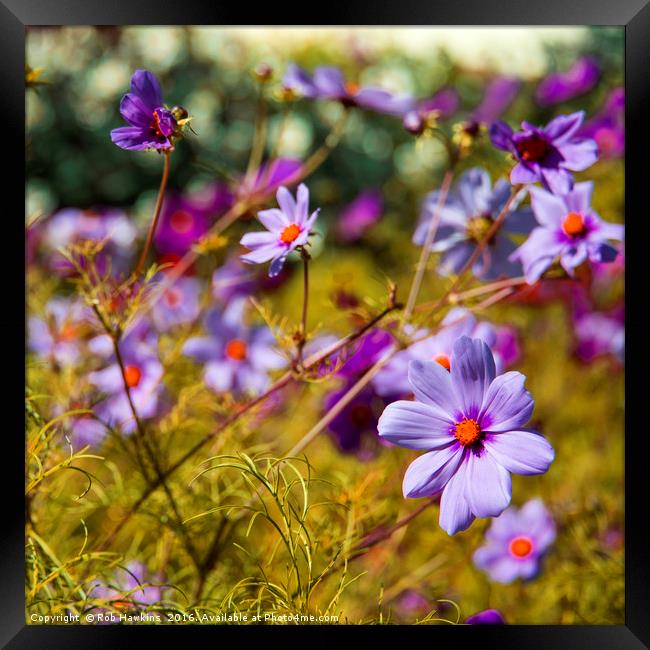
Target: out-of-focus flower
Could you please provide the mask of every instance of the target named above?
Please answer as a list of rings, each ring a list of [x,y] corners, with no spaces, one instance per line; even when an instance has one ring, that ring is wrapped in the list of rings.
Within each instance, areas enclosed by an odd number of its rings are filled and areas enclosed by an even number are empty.
[[[248,266],[241,262],[238,255],[233,255],[227,259],[223,265],[214,271],[212,278],[212,293],[215,298],[224,303],[229,302],[233,297],[250,295],[255,292],[259,285],[258,279],[256,273]]]
[[[38,357],[52,361],[62,366],[73,366],[78,360],[80,355],[81,333],[84,323],[88,316],[88,310],[81,302],[63,298],[53,298],[46,304],[43,317],[30,316],[28,322],[29,331],[28,342],[29,347]]]
[[[535,95],[538,102],[541,106],[551,106],[574,98],[586,93],[596,85],[601,74],[600,65],[593,57],[581,57],[573,64],[569,70],[563,73],[553,73],[544,78],[537,87]]]
[[[497,351],[497,328],[487,322],[479,323],[471,312],[464,308],[457,307],[450,310],[441,323],[440,331],[415,343],[395,354],[380,370],[372,380],[375,388],[380,395],[389,396],[407,396],[411,391],[408,375],[409,361],[435,361],[447,370],[450,369],[451,357],[454,344],[462,335],[483,340],[493,350],[497,372],[501,372],[507,365]],[[508,362],[513,362],[511,351],[506,348],[505,352],[509,353]]]
[[[232,203],[232,195],[227,189],[220,185],[210,188],[209,193],[205,192],[194,195],[169,194],[165,200],[154,239],[154,243],[158,251],[165,256],[182,256],[206,234],[212,225],[216,216],[226,211]]]
[[[443,275],[456,274],[462,269],[474,252],[477,246],[485,237],[508,200],[511,190],[510,184],[504,180],[498,181],[493,188],[488,172],[481,168],[473,168],[464,173],[440,210],[440,221],[431,250],[444,253],[437,270]],[[472,267],[473,274],[483,279],[495,279],[503,275],[510,277],[521,273],[521,267],[508,259],[516,247],[508,234],[528,234],[535,223],[530,208],[510,209],[499,230],[488,242]],[[413,242],[418,245],[424,245],[429,226],[436,213],[439,200],[439,191],[433,191],[426,196],[419,222],[413,237]]]
[[[504,111],[512,102],[521,88],[521,81],[517,78],[506,76],[498,76],[491,81],[487,86],[482,101],[474,109],[470,114],[470,120],[476,122],[490,124],[499,118]]]
[[[579,132],[579,136],[591,138],[596,141],[600,154],[604,158],[618,158],[623,156],[625,149],[625,89],[621,87],[611,91],[604,105],[597,114],[583,125]]]
[[[318,215],[320,209],[316,210],[309,216],[309,191],[304,184],[299,184],[295,201],[286,187],[279,187],[276,196],[280,209],[276,208],[261,211],[257,215],[261,223],[267,228],[267,232],[260,232],[248,233],[243,236],[240,243],[252,251],[241,257],[242,261],[252,264],[263,263],[272,260],[269,271],[269,276],[274,277],[280,272],[289,253],[307,244],[311,229]]]
[[[535,577],[539,573],[541,558],[556,538],[556,528],[552,516],[539,498],[528,501],[521,509],[510,507],[494,520],[485,537],[487,543],[475,551],[473,558],[475,566],[487,572],[493,581],[508,584],[517,578],[528,579]]]
[[[576,183],[572,190],[563,196],[557,196],[537,187],[530,188],[532,208],[536,219],[539,225],[531,233],[527,240],[511,255],[511,259],[519,261],[523,264],[525,276],[529,284],[535,283],[557,258],[567,273],[573,277],[575,268],[588,260],[592,262],[611,262],[616,258],[617,250],[607,242],[611,240],[623,240],[625,226],[604,221],[591,209],[592,182]]]
[[[240,200],[246,200],[252,202],[262,201],[276,192],[278,188],[289,180],[297,176],[302,164],[300,160],[288,158],[277,158],[270,161],[264,162],[257,170],[243,178],[237,189],[237,195]]]
[[[195,278],[187,277],[181,277],[165,290],[152,308],[152,319],[158,331],[166,331],[177,325],[193,322],[199,316],[200,304],[201,282]]]
[[[97,258],[97,265],[100,273],[104,272],[110,259],[111,271],[119,272],[127,269],[132,253],[132,246],[137,236],[137,229],[125,213],[118,209],[99,207],[85,210],[74,208],[62,209],[51,216],[43,225],[42,245],[49,251],[49,267],[64,275],[72,273],[73,268],[69,261],[60,254],[58,250],[84,241],[103,242],[103,247]]]
[[[431,97],[414,102],[414,106],[403,115],[403,125],[406,130],[415,135],[419,135],[429,128],[433,128],[439,120],[443,120],[450,117],[457,110],[459,103],[458,93],[453,88],[443,88],[436,93]]]
[[[501,612],[495,609],[488,609],[477,613],[467,618],[465,624],[476,625],[490,624],[495,625],[505,624],[506,622]]]
[[[124,367],[124,375],[114,355],[109,356],[110,363],[104,369],[90,373],[89,380],[98,390],[107,395],[106,399],[98,404],[95,411],[102,420],[111,426],[118,427],[126,434],[132,433],[137,428],[125,389],[125,382],[128,386],[131,400],[139,418],[145,419],[153,417],[158,413],[159,399],[163,389],[161,381],[164,370],[152,345],[151,330],[143,320],[142,325],[133,329],[120,343],[120,352]],[[94,342],[94,348],[99,354],[107,352],[106,337],[98,337]]]
[[[625,330],[624,307],[623,304],[608,312],[594,311],[588,311],[574,316],[573,325],[573,331],[576,339],[575,352],[581,360],[588,363],[601,356],[611,354],[615,356],[620,362],[624,362],[625,350]]]
[[[120,610],[135,607],[152,605],[160,601],[162,596],[162,588],[150,583],[159,581],[158,578],[146,579],[147,572],[146,567],[142,562],[133,560],[129,562],[124,569],[116,573],[114,580],[109,584],[101,582],[94,583],[90,594],[92,598],[111,601],[112,606]]]
[[[174,140],[182,135],[181,128],[189,119],[185,110],[178,106],[171,110],[163,105],[162,93],[158,79],[151,71],[137,69],[131,79],[131,91],[124,95],[120,103],[120,114],[130,126],[117,128],[111,131],[111,139],[114,144],[126,150],[168,150],[173,148]]]
[[[379,420],[378,428],[380,436],[398,446],[427,451],[409,466],[403,480],[403,496],[414,498],[441,494],[440,509],[440,526],[450,535],[466,529],[476,517],[497,517],[509,505],[511,497],[511,472],[525,475],[545,473],[554,458],[554,449],[540,433],[523,429],[532,414],[534,401],[524,386],[525,376],[518,372],[510,372],[497,376],[492,353],[484,341],[462,337],[454,343],[450,372],[435,361],[411,361],[409,365],[409,379],[416,401],[398,401],[388,405]]]
[[[205,364],[204,379],[207,386],[217,393],[232,391],[239,395],[249,392],[256,394],[261,393],[269,384],[269,372],[284,367],[287,361],[276,349],[276,343],[272,332],[266,326],[254,327],[245,326],[243,318],[246,302],[246,298],[237,298],[230,302],[224,309],[214,308],[207,314],[204,322],[207,336],[193,337],[187,340],[183,348],[183,354]]]
[[[583,171],[595,163],[598,157],[598,147],[595,141],[578,135],[579,131],[584,119],[584,110],[568,115],[562,115],[555,118],[544,127],[538,127],[524,121],[521,125],[521,131],[515,133],[510,126],[503,122],[495,122],[490,129],[490,135],[493,145],[512,154],[517,161],[510,174],[511,184],[528,184],[540,182],[553,193],[563,194],[571,190],[573,183],[572,172]]]
[[[394,602],[396,607],[402,616],[424,615],[431,611],[432,606],[427,598],[422,594],[414,589],[405,589]]]
[[[314,70],[313,77],[303,69],[295,64],[290,64],[287,69],[282,82],[284,87],[298,94],[311,99],[326,99],[338,101],[346,106],[355,106],[380,113],[397,116],[402,116],[415,105],[414,97],[405,94],[395,95],[383,89],[370,86],[362,87],[353,82],[347,82],[338,68],[331,66],[319,66]]]
[[[552,106],[564,102],[589,92],[598,82],[600,75],[600,66],[594,57],[582,56],[565,72],[555,72],[550,74],[541,81],[535,92],[535,97],[541,106]]]
[[[358,241],[368,229],[378,222],[382,215],[383,205],[382,195],[379,191],[372,189],[361,192],[350,204],[345,207],[335,225],[335,233],[337,238],[341,241],[349,243]]]
[[[342,364],[338,371],[338,375],[348,378],[356,377],[362,374],[378,361],[380,357],[387,349],[393,341],[392,335],[384,330],[376,329],[365,334],[357,341],[338,354],[338,362]]]

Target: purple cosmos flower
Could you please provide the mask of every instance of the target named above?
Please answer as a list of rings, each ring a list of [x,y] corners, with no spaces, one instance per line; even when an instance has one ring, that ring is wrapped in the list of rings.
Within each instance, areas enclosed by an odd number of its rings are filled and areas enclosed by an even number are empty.
[[[611,240],[622,240],[624,235],[624,226],[603,221],[590,207],[593,182],[584,182],[575,184],[574,189],[563,196],[558,196],[536,187],[530,188],[532,209],[539,225],[531,233],[527,240],[512,254],[510,259],[520,261],[523,265],[526,278],[529,284],[536,282],[558,257],[561,265],[570,276],[574,276],[574,269],[588,259],[593,262],[611,262],[616,258],[617,250],[606,241]]]
[[[392,335],[384,330],[376,329],[370,331],[363,336],[355,343],[338,353],[338,362],[343,362],[338,371],[339,376],[349,378],[354,378],[362,374],[378,361],[380,357],[388,348],[393,341]]]
[[[97,599],[112,601],[112,605],[118,609],[124,609],[139,605],[144,606],[152,605],[160,601],[162,596],[160,587],[149,583],[160,580],[158,578],[146,579],[147,572],[146,567],[141,561],[130,561],[120,573],[116,575],[115,579],[110,585],[99,581],[92,586],[91,597]]]
[[[492,580],[507,584],[518,578],[529,579],[537,575],[542,557],[555,538],[556,530],[553,518],[540,499],[529,500],[521,509],[510,507],[494,520],[486,535],[486,544],[475,551],[473,558],[475,565],[488,573]]]
[[[176,133],[178,125],[173,113],[163,106],[162,92],[157,78],[152,72],[137,69],[131,79],[131,91],[123,96],[120,105],[120,113],[129,126],[111,130],[111,139],[114,144],[126,150],[145,150],[149,149],[164,150],[173,148],[172,138]]]
[[[368,86],[362,87],[353,82],[346,82],[341,72],[338,68],[330,66],[320,66],[315,69],[312,77],[305,70],[294,64],[289,64],[282,82],[284,87],[293,91],[305,97],[313,99],[328,99],[338,101],[347,106],[355,106],[384,114],[401,116],[414,106],[415,101],[411,96],[403,94],[395,95],[381,88]]]
[[[594,140],[578,136],[578,132],[584,120],[584,111],[556,117],[544,127],[538,127],[522,121],[522,131],[514,133],[511,127],[503,122],[495,122],[490,129],[490,136],[494,146],[511,153],[518,162],[511,171],[510,178],[512,184],[527,184],[540,182],[553,193],[562,194],[567,192],[573,187],[573,178],[571,172],[583,171],[595,163],[598,157],[598,147]]]
[[[492,349],[498,374],[506,365],[496,349],[497,337],[497,329],[488,322],[478,322],[472,313],[466,309],[457,307],[450,310],[442,321],[440,330],[434,335],[424,338],[395,354],[373,378],[373,384],[379,395],[387,396],[396,395],[405,396],[411,393],[411,386],[408,376],[409,363],[414,360],[419,361],[435,361],[449,371],[454,343],[462,336],[481,339]],[[426,334],[424,329],[420,334]]]
[[[488,609],[477,613],[467,618],[465,624],[476,625],[488,624],[495,625],[505,624],[505,620],[502,614],[497,609]]]
[[[383,203],[381,193],[377,190],[371,189],[362,192],[348,205],[343,210],[335,226],[336,237],[341,241],[348,243],[355,242],[359,240],[369,228],[373,226],[382,217]]]
[[[31,316],[28,321],[29,331],[28,343],[30,348],[38,357],[50,360],[61,366],[72,366],[78,361],[80,354],[80,331],[88,314],[87,308],[80,302],[62,298],[53,298],[46,304],[43,317]]]
[[[152,320],[159,331],[166,331],[177,325],[193,322],[199,316],[200,308],[199,300],[202,287],[200,281],[191,277],[181,277],[165,290],[152,308]]]
[[[295,177],[300,169],[302,164],[300,160],[288,158],[277,158],[270,161],[266,161],[253,173],[245,177],[238,186],[237,195],[240,200],[247,200],[251,202],[261,201],[272,195],[278,188],[289,180]]]
[[[274,277],[279,274],[289,253],[307,244],[311,229],[318,215],[320,209],[316,210],[309,216],[309,189],[303,184],[299,184],[295,200],[286,187],[279,187],[276,196],[280,209],[276,208],[260,211],[257,216],[268,231],[248,233],[243,236],[240,243],[252,251],[248,254],[241,256],[242,261],[252,264],[265,262],[272,260],[269,271],[269,276]]]
[[[415,135],[421,134],[427,127],[429,121],[434,119],[437,120],[448,118],[457,110],[459,103],[459,97],[457,92],[451,88],[443,88],[431,97],[415,102],[414,106],[403,115],[403,125],[406,130]]]
[[[210,189],[210,194],[185,195],[171,194],[165,199],[154,241],[157,250],[165,256],[182,256],[207,233],[214,221],[214,217],[226,211],[232,203],[232,194],[222,186],[217,186]]]
[[[112,354],[109,358],[110,364],[102,370],[90,373],[88,381],[108,397],[94,409],[100,419],[113,427],[119,427],[126,435],[135,431],[136,425],[124,387],[125,379],[130,391],[130,396],[138,416],[143,419],[154,417],[157,413],[159,405],[159,398],[163,388],[161,381],[163,373],[163,367],[152,345],[150,330],[146,322],[142,321],[120,342],[120,351],[124,366],[124,377],[117,361]],[[99,354],[107,353],[106,337],[102,336],[93,341],[91,348]]]
[[[54,213],[45,223],[43,229],[43,245],[50,253],[49,266],[54,270],[65,275],[73,272],[73,266],[58,252],[58,248],[65,248],[83,241],[104,242],[104,247],[98,258],[99,271],[103,273],[107,267],[107,262],[110,257],[111,270],[119,272],[127,269],[132,255],[132,245],[138,234],[137,229],[125,213],[118,209],[98,207],[86,210],[67,208]]]
[[[449,194],[440,212],[440,222],[431,250],[443,253],[438,269],[439,273],[446,275],[459,273],[489,230],[508,200],[511,190],[510,184],[504,180],[499,181],[492,187],[489,173],[480,167],[467,170],[460,178],[454,191]],[[528,207],[509,211],[500,229],[490,240],[472,267],[474,275],[483,279],[495,279],[503,275],[508,277],[520,274],[522,268],[508,259],[516,247],[508,234],[527,234],[534,225],[532,213]],[[419,246],[424,244],[430,223],[436,213],[440,192],[434,191],[426,196],[421,216],[412,241]]]
[[[495,517],[505,510],[511,499],[511,472],[525,475],[545,473],[554,459],[554,449],[541,434],[523,428],[532,415],[534,401],[524,386],[525,376],[518,372],[508,372],[496,377],[494,358],[488,346],[481,340],[462,337],[454,345],[449,372],[436,361],[411,361],[408,369],[409,379],[416,401],[398,401],[388,405],[381,416],[378,426],[380,436],[398,446],[427,451],[410,465],[403,479],[403,496],[414,498],[434,495],[441,492],[440,509],[440,526],[450,535],[466,529],[476,517]]]
[[[624,88],[620,87],[613,90],[608,97],[603,107],[592,119],[585,123],[579,132],[579,136],[591,138],[596,141],[601,155],[605,158],[618,158],[623,156],[625,149],[625,107]]]
[[[205,364],[204,379],[207,386],[217,393],[232,391],[240,395],[246,392],[258,394],[269,385],[269,372],[284,367],[287,361],[276,349],[276,343],[272,332],[266,327],[248,327],[243,323],[244,310],[247,302],[244,297],[233,300],[223,311],[217,308],[213,309],[206,315],[205,324],[208,336],[188,338],[182,350],[185,355]]]
[[[623,362],[625,354],[625,334],[624,309],[622,305],[609,312],[589,311],[574,316],[573,329],[576,341],[575,351],[578,357],[583,361],[588,363],[601,356],[611,354],[615,356],[619,361]]]
[[[223,303],[227,303],[233,298],[239,296],[245,296],[253,294],[259,286],[259,282],[256,273],[252,271],[249,267],[241,262],[238,255],[233,255],[227,259],[223,265],[214,271],[212,278],[212,293],[215,298]]]
[[[99,446],[103,441],[106,436],[107,431],[105,425],[99,420],[91,414],[85,414],[72,417],[67,420],[67,424],[71,433],[71,441],[74,449],[78,449],[87,445],[91,447]]]
[[[598,63],[593,57],[580,57],[566,73],[553,73],[544,78],[536,89],[536,99],[541,106],[551,106],[574,98],[586,93],[596,85],[599,79],[601,71]]]
[[[512,102],[521,88],[521,81],[517,78],[506,76],[498,76],[491,81],[486,88],[482,101],[470,114],[470,120],[476,122],[490,124],[499,118],[500,116]]]

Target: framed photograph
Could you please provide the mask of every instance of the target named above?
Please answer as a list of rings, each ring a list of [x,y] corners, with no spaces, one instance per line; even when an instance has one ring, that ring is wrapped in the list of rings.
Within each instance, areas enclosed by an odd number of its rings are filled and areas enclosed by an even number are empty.
[[[7,391],[17,391],[22,372],[25,409],[6,433],[13,443],[6,455],[7,519],[3,544],[2,644],[9,648],[129,647],[170,630],[183,636],[214,625],[235,634],[300,627],[326,630],[432,626],[433,642],[463,634],[501,648],[650,648],[648,547],[643,535],[648,449],[635,356],[625,354],[626,337],[643,321],[642,267],[641,180],[646,164],[650,8],[645,1],[559,3],[405,3],[369,10],[354,2],[319,26],[268,8],[254,18],[232,8],[140,2],[100,4],[1,0],[6,196],[16,196],[16,209],[7,213],[8,246],[26,270],[11,317],[21,349]]]

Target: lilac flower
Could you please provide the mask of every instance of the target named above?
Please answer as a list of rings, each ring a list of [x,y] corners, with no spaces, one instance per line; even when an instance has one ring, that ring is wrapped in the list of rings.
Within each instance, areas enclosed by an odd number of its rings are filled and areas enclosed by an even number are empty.
[[[517,578],[530,579],[538,574],[542,557],[554,540],[556,535],[555,524],[551,515],[539,498],[528,501],[521,509],[510,507],[494,520],[486,535],[486,545],[476,550],[473,557],[474,563],[477,567],[487,572],[493,581],[508,584]]]
[[[319,213],[319,208],[309,215],[309,191],[304,184],[300,184],[298,188],[295,201],[286,187],[280,187],[277,192],[277,201],[280,207],[259,212],[257,216],[269,232],[260,232],[248,233],[243,236],[240,243],[252,251],[248,254],[241,256],[242,261],[252,264],[265,262],[272,260],[269,272],[270,277],[278,276],[289,253],[307,244],[311,229]]]
[[[91,598],[110,601],[113,606],[118,609],[124,609],[139,605],[152,605],[160,601],[162,589],[158,586],[149,583],[160,580],[157,578],[146,580],[147,569],[145,565],[141,562],[133,560],[127,564],[123,571],[116,575],[115,580],[110,584],[98,582],[91,586]]]
[[[301,161],[297,159],[285,158],[278,158],[265,162],[252,174],[245,177],[238,186],[237,195],[240,200],[247,200],[251,202],[261,201],[272,195],[278,188],[289,180],[296,176],[302,165]]]
[[[348,243],[355,242],[359,240],[369,228],[373,226],[382,217],[383,203],[381,192],[371,189],[362,192],[343,210],[335,226],[335,231],[337,238],[341,241]]]
[[[135,327],[120,343],[120,352],[124,366],[124,376],[114,355],[109,356],[109,365],[101,370],[90,373],[88,381],[108,397],[94,409],[99,417],[112,427],[119,427],[126,434],[132,433],[137,426],[126,394],[124,383],[128,385],[132,402],[139,417],[143,419],[150,418],[156,415],[159,407],[159,398],[163,388],[161,381],[164,369],[152,345],[148,325],[142,321],[143,325]],[[93,344],[94,350],[101,354],[107,352],[106,337],[98,337]]]
[[[507,364],[497,351],[498,330],[488,322],[477,322],[473,314],[467,309],[457,307],[450,310],[442,321],[440,330],[435,334],[414,343],[407,348],[396,353],[373,378],[373,384],[378,393],[383,396],[390,396],[394,395],[405,396],[411,393],[411,386],[408,376],[409,362],[414,361],[435,361],[449,371],[454,343],[462,336],[481,339],[493,350],[497,372],[501,372]],[[426,333],[424,329],[419,334],[418,338]]]
[[[578,136],[578,132],[584,120],[584,110],[576,113],[556,117],[544,127],[538,127],[522,121],[522,131],[514,133],[511,127],[503,122],[495,122],[490,129],[490,135],[493,145],[511,153],[518,162],[511,171],[510,178],[512,184],[528,184],[540,182],[553,193],[562,194],[567,192],[573,187],[573,178],[571,172],[582,171],[594,164],[599,156],[596,141]]]
[[[158,80],[154,74],[148,71],[137,69],[131,79],[131,91],[123,96],[120,105],[120,112],[123,118],[130,126],[117,128],[111,131],[111,140],[118,146],[127,150],[146,150],[150,149],[167,150],[173,148],[173,137],[177,135],[177,131],[179,126],[173,112],[163,106],[162,92]]]
[[[622,305],[609,312],[589,311],[574,316],[573,329],[576,342],[575,350],[578,357],[583,361],[588,363],[601,356],[611,354],[615,356],[619,361],[623,362],[625,354],[625,334],[624,309]]]
[[[50,360],[61,366],[72,366],[78,361],[80,354],[80,331],[87,316],[87,310],[82,303],[62,298],[53,298],[46,305],[44,311],[44,317],[32,316],[28,319],[29,332],[28,343],[30,348],[38,357]]]
[[[227,259],[225,263],[213,272],[212,279],[212,295],[221,302],[226,303],[230,301],[233,297],[251,295],[257,289],[259,284],[257,276],[250,268],[241,262],[238,255],[233,255]]]
[[[574,269],[588,259],[592,262],[612,262],[616,257],[618,251],[606,241],[610,240],[622,240],[624,235],[624,226],[603,221],[590,206],[593,182],[584,182],[575,184],[574,189],[563,196],[558,196],[536,187],[530,188],[532,208],[536,219],[539,225],[531,233],[527,240],[511,255],[510,259],[520,261],[523,265],[526,278],[529,284],[536,282],[558,257],[561,265],[570,276],[574,276]]]
[[[510,184],[504,180],[498,181],[493,188],[488,172],[481,168],[474,168],[467,171],[460,177],[454,192],[450,193],[440,211],[440,222],[431,250],[443,253],[438,269],[439,273],[446,275],[459,273],[473,254],[479,242],[483,240],[509,198],[511,190]],[[509,211],[499,230],[489,241],[472,267],[473,274],[483,279],[495,279],[503,275],[510,277],[520,273],[520,267],[509,260],[509,255],[517,248],[508,234],[529,233],[535,221],[529,208]],[[433,191],[425,199],[421,216],[412,241],[418,245],[424,245],[430,223],[436,213],[439,199],[439,191]]]
[[[362,87],[353,82],[346,82],[341,72],[338,68],[330,66],[320,66],[316,68],[312,77],[306,71],[295,64],[289,64],[282,82],[284,87],[293,91],[305,97],[313,99],[326,99],[338,101],[347,106],[354,106],[389,115],[401,116],[413,107],[415,102],[411,96],[403,94],[395,95],[381,88],[369,86]]]
[[[199,300],[202,286],[199,280],[189,277],[181,277],[166,289],[152,308],[152,320],[159,331],[166,331],[177,325],[193,322],[199,316],[200,308]]]
[[[284,367],[287,362],[275,348],[275,339],[271,331],[266,327],[247,327],[243,322],[244,309],[247,301],[244,297],[233,300],[222,312],[219,308],[212,309],[206,316],[204,325],[209,335],[189,338],[182,349],[185,355],[205,364],[204,379],[206,385],[216,393],[232,391],[240,395],[246,392],[261,393],[269,384],[269,372]]]
[[[497,120],[504,111],[513,101],[521,87],[521,81],[517,78],[506,76],[497,76],[487,86],[482,101],[470,114],[470,121],[489,124]]]
[[[448,118],[457,110],[459,102],[458,92],[451,88],[444,88],[439,91],[429,98],[417,101],[413,107],[404,114],[403,119],[403,125],[406,130],[415,135],[421,134],[431,124],[438,120]]]
[[[624,88],[620,87],[613,90],[609,95],[603,107],[595,116],[583,125],[579,132],[579,136],[591,138],[597,143],[601,156],[605,158],[618,158],[623,156],[625,149],[625,107]]]
[[[107,431],[105,425],[99,420],[91,414],[84,414],[68,418],[67,423],[69,429],[71,433],[71,441],[74,449],[78,449],[87,445],[91,447],[99,446],[103,441],[106,436]]]
[[[477,613],[467,618],[465,622],[467,624],[474,625],[489,624],[496,625],[505,624],[505,620],[502,614],[497,609],[488,609]]]
[[[172,194],[167,197],[164,203],[154,241],[157,250],[166,255],[173,255],[182,256],[208,232],[214,220],[214,215],[221,214],[229,208],[232,202],[232,195],[221,186],[212,188],[210,196]]]
[[[132,253],[132,246],[138,234],[137,229],[129,218],[123,211],[112,208],[99,207],[86,210],[74,208],[66,208],[55,213],[45,222],[43,230],[43,246],[51,252],[49,264],[52,269],[66,275],[74,271],[72,266],[57,250],[85,241],[104,242],[104,247],[98,257],[99,272],[105,271],[109,257],[112,271],[123,271],[127,269]]]
[[[377,362],[393,341],[392,335],[384,330],[376,329],[370,331],[364,335],[357,341],[344,350],[338,353],[338,361],[342,363],[337,373],[342,377],[353,378],[362,374]]]
[[[593,57],[580,57],[566,73],[553,73],[544,78],[538,86],[535,95],[538,102],[541,106],[549,106],[564,102],[586,93],[597,84],[601,71],[598,63]]]
[[[534,401],[524,386],[525,376],[513,371],[496,377],[494,358],[488,346],[481,340],[462,337],[454,343],[450,372],[434,361],[411,361],[409,365],[409,380],[417,401],[398,401],[388,405],[378,422],[379,436],[399,446],[428,451],[410,465],[403,479],[403,496],[414,498],[441,494],[440,509],[440,526],[450,535],[466,529],[476,517],[495,517],[505,510],[511,499],[511,472],[525,475],[545,473],[554,459],[554,450],[541,434],[523,428],[532,415]]]

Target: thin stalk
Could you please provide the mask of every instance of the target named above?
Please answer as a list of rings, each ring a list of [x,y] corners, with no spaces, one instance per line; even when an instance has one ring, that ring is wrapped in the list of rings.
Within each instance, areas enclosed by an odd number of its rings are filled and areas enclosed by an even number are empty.
[[[167,185],[169,174],[170,161],[171,151],[166,149],[163,153],[164,159],[164,166],[158,194],[154,209],[154,211],[144,248],[143,249],[135,271],[136,276],[141,273],[151,246],[158,222]]]
[[[302,368],[303,356],[303,350],[306,343],[307,321],[309,286],[309,263],[310,257],[308,252],[303,247],[301,250],[301,255],[303,262],[303,300],[301,322],[299,334],[299,339],[297,345],[297,362],[298,368]]]

